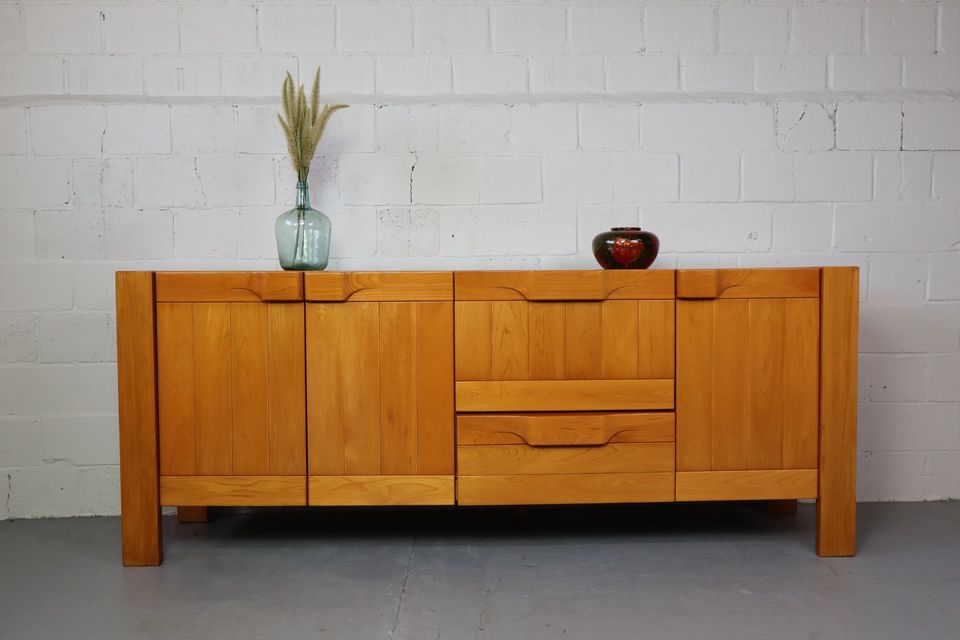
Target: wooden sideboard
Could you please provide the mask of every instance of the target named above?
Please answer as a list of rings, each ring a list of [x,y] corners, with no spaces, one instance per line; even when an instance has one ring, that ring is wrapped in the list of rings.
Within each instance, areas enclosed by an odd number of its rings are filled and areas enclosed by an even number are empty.
[[[388,272],[126,272],[116,274],[123,558],[126,565],[156,565],[162,561],[161,506],[179,506],[183,519],[201,520],[207,506],[366,505],[494,505],[766,500],[788,510],[799,499],[817,499],[817,552],[825,557],[855,554],[858,269],[851,267],[820,268],[616,271]]]

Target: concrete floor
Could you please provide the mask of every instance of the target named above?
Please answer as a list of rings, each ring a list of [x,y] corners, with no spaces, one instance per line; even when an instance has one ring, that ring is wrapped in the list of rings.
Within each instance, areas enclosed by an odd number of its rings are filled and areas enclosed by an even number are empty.
[[[533,639],[564,638],[595,640],[700,638],[911,639],[960,638],[960,502],[947,503],[869,504],[860,506],[860,555],[851,559],[819,559],[814,553],[813,505],[803,505],[797,516],[769,516],[751,504],[563,508],[428,510],[279,510],[224,514],[208,525],[182,525],[165,518],[166,562],[159,568],[121,569],[118,518],[61,519],[0,522],[0,639],[65,638],[100,640],[137,638],[223,640]]]

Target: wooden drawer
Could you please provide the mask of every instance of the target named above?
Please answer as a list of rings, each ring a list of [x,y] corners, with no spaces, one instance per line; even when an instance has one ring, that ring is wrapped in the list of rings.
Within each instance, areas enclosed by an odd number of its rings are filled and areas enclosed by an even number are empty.
[[[456,409],[462,412],[547,411],[615,411],[672,409],[674,405],[674,381],[670,379],[647,379],[643,380],[535,380],[513,381],[456,381]]]
[[[458,502],[469,505],[522,504],[556,504],[670,501],[674,500],[674,417],[672,413],[561,413],[541,414],[458,415]]]

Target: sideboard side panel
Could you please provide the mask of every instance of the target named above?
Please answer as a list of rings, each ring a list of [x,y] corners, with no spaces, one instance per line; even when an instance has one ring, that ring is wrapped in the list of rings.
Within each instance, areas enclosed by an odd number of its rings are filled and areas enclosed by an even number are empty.
[[[856,457],[859,284],[859,269],[855,267],[829,267],[823,269],[822,287],[819,450],[819,494],[817,504],[817,553],[822,556],[853,556],[856,550]]]
[[[127,566],[159,565],[162,560],[162,535],[159,498],[156,339],[154,307],[154,274],[150,272],[118,272],[116,276],[118,389],[121,472],[121,514],[123,563]]]

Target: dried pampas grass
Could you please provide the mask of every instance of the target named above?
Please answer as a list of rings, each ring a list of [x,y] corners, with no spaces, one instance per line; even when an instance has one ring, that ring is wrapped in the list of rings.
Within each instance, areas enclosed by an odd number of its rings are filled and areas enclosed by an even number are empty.
[[[322,136],[328,120],[335,111],[349,107],[343,104],[326,105],[320,110],[319,97],[320,68],[317,67],[308,104],[303,85],[295,90],[293,78],[288,71],[282,85],[282,99],[283,115],[278,114],[278,119],[286,138],[290,156],[299,181],[306,182],[311,163],[316,147]]]

